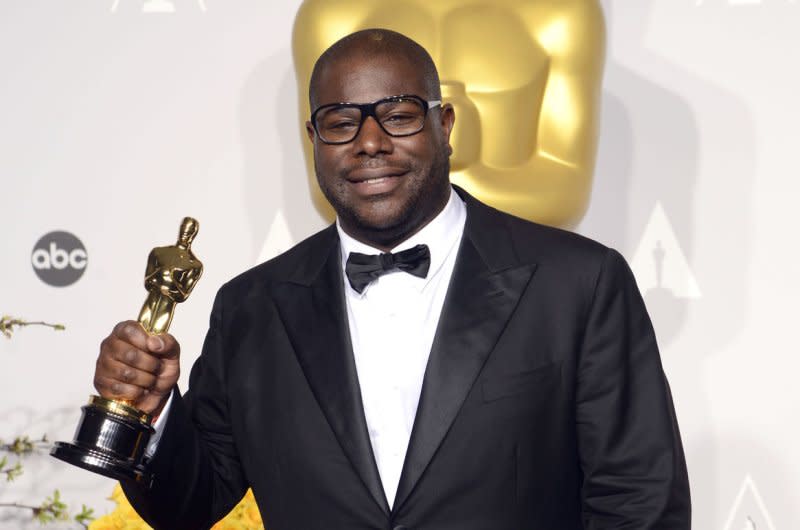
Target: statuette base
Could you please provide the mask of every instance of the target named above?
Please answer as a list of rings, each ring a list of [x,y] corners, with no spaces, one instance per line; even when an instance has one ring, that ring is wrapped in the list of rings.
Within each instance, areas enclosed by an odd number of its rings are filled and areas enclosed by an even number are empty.
[[[150,424],[150,416],[124,403],[92,396],[89,403],[82,407],[82,415],[72,443],[56,442],[50,454],[59,459],[74,465],[117,480],[135,481],[149,488],[152,483],[152,474],[145,470],[142,462],[145,450],[151,435],[154,431]]]

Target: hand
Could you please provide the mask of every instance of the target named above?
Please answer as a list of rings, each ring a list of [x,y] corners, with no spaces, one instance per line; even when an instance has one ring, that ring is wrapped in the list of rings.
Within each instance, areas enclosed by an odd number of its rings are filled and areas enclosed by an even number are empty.
[[[117,324],[110,335],[102,341],[94,378],[94,386],[102,397],[109,399],[124,400],[129,402],[138,409],[156,416],[160,413],[178,379],[180,372],[179,361],[180,345],[170,334],[149,335],[137,321],[125,321]]]

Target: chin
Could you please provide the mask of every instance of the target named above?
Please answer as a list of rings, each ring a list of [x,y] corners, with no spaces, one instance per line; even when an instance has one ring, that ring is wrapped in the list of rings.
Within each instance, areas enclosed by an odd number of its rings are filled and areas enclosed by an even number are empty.
[[[368,213],[362,214],[356,214],[353,220],[363,230],[367,230],[375,232],[395,232],[402,227],[408,224],[409,220],[409,215],[403,215],[404,212],[393,212],[390,214],[385,214],[377,215]]]

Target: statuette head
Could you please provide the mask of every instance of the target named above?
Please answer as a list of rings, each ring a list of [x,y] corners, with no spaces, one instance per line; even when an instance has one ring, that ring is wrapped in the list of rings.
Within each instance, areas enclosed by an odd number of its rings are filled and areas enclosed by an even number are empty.
[[[178,243],[186,246],[190,246],[199,229],[199,224],[196,219],[189,217],[185,217],[180,225]]]

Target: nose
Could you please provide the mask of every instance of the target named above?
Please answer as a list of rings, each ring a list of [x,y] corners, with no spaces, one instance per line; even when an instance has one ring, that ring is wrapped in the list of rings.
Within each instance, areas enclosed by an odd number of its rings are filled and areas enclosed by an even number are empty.
[[[367,156],[373,157],[379,154],[392,152],[393,146],[391,138],[381,127],[374,117],[368,116],[363,123],[359,132],[353,142],[353,146],[357,154],[363,154]]]

